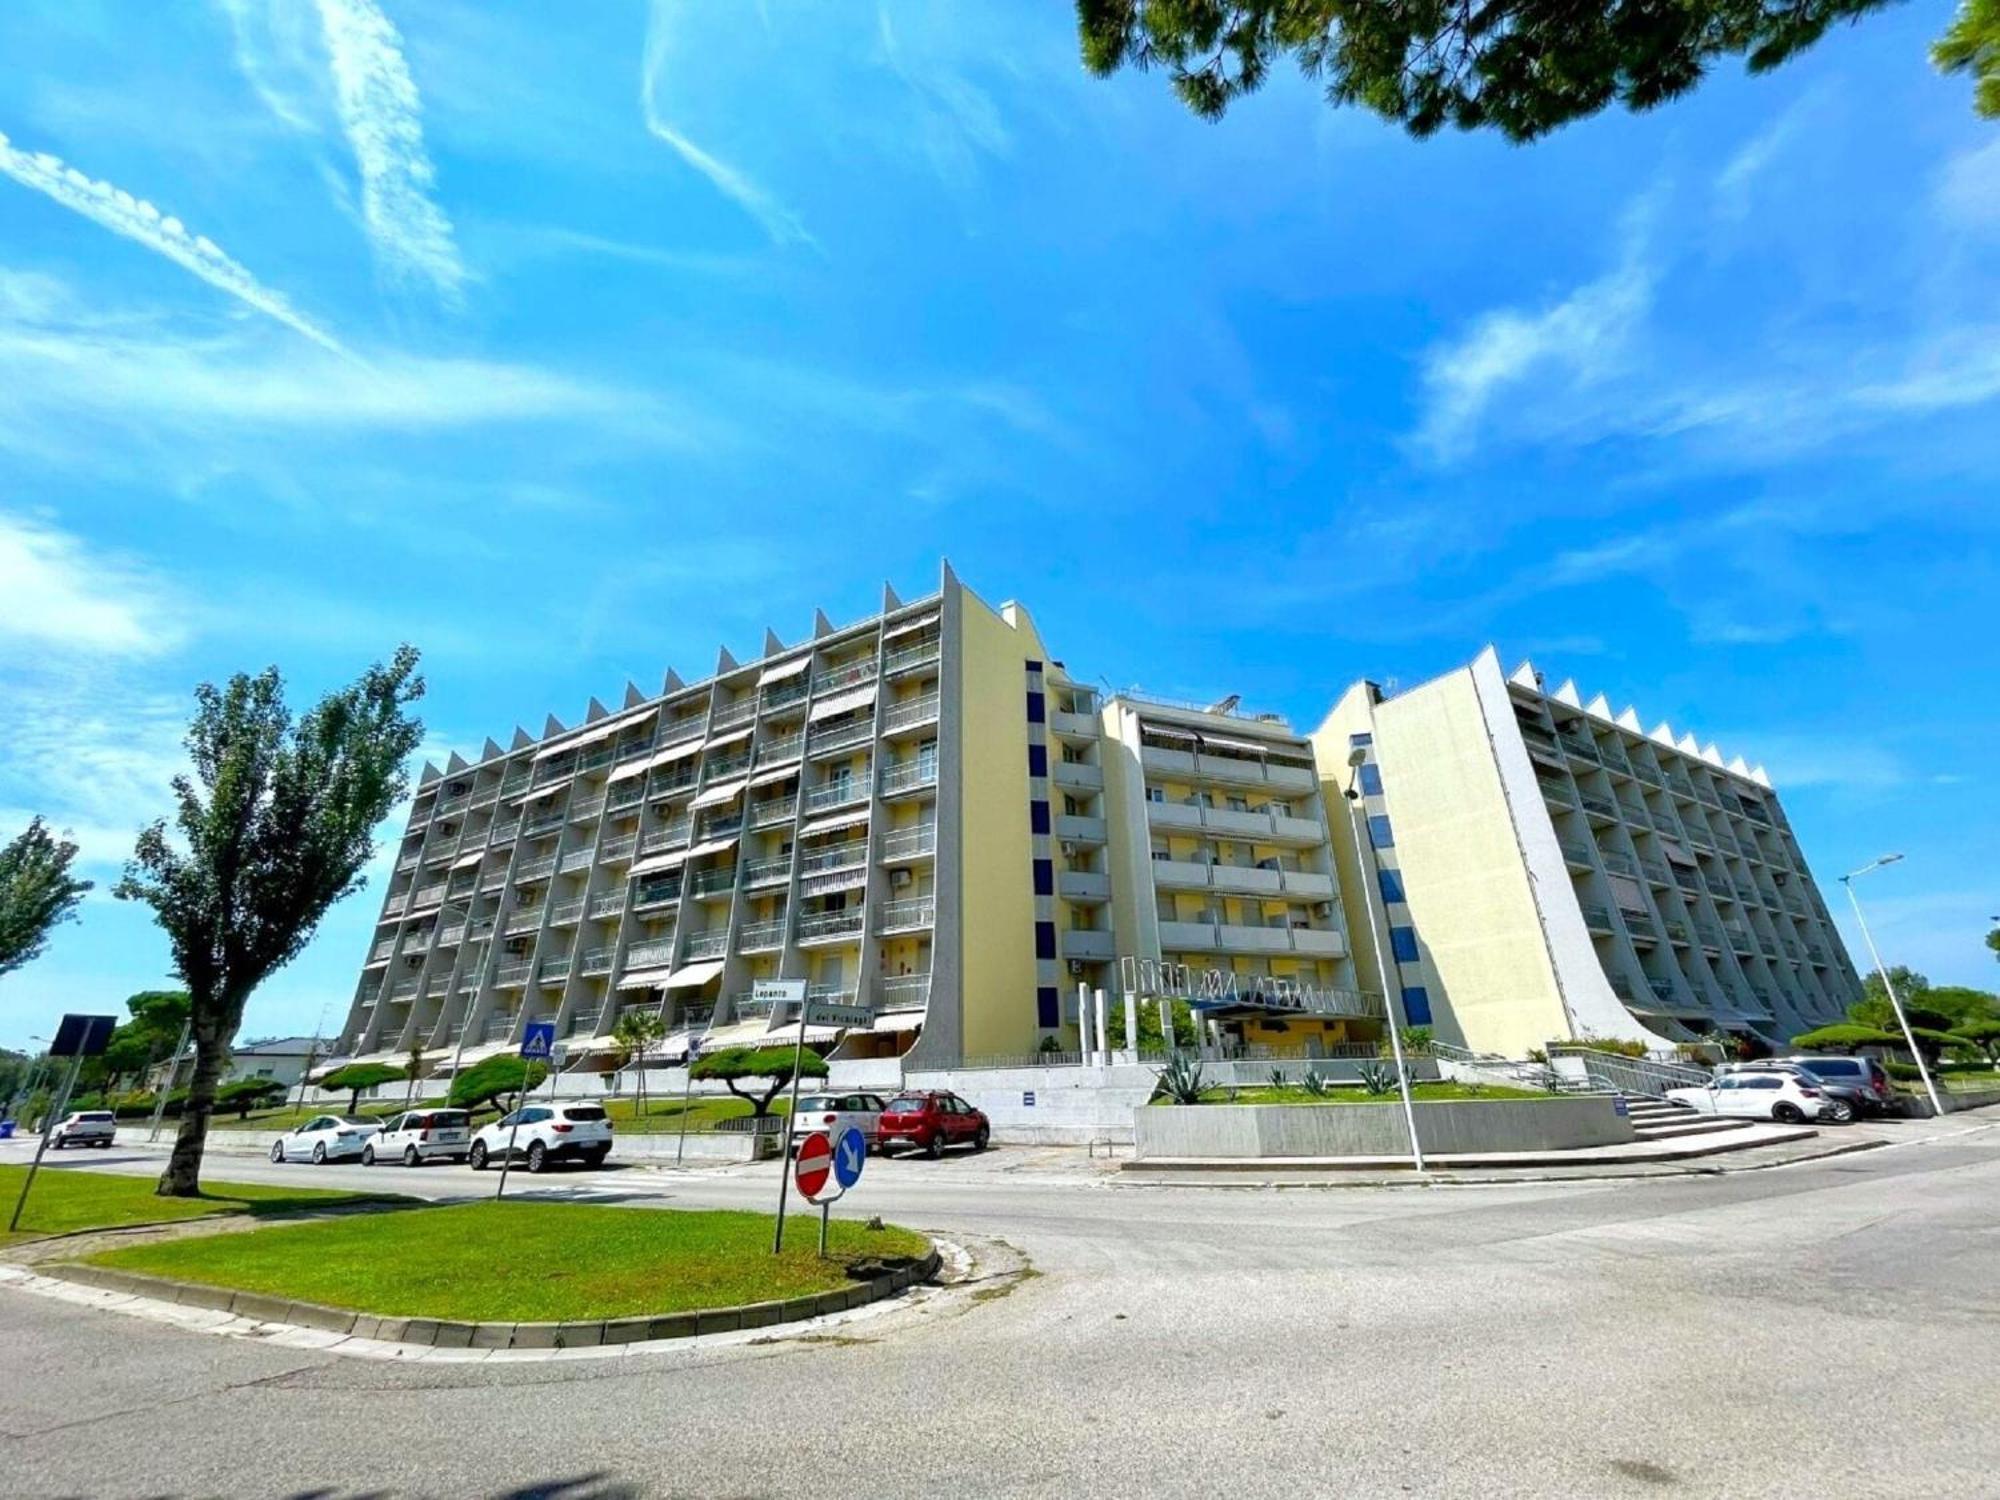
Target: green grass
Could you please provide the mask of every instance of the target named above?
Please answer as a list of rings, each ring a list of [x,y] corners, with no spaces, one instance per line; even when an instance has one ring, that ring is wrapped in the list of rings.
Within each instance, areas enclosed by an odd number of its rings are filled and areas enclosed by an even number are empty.
[[[681,1127],[684,1100],[677,1094],[661,1097],[648,1094],[644,1116],[637,1115],[635,1100],[629,1095],[602,1100],[617,1130],[641,1133],[676,1133]],[[749,1101],[730,1095],[696,1095],[687,1102],[687,1127],[691,1133],[713,1131],[721,1120],[749,1117],[753,1111]],[[772,1102],[770,1113],[783,1118],[789,1111],[789,1095],[783,1095]]]
[[[1327,1105],[1332,1106],[1401,1104],[1400,1090],[1372,1096],[1359,1086],[1334,1085],[1323,1096],[1315,1097],[1298,1088],[1277,1088],[1266,1086],[1237,1086],[1233,1091],[1226,1086],[1213,1087],[1204,1095],[1203,1104],[1286,1105]],[[1487,1085],[1469,1085],[1453,1082],[1424,1082],[1413,1084],[1411,1091],[1414,1102],[1527,1099],[1550,1097],[1537,1091]],[[1171,1100],[1157,1099],[1155,1105],[1171,1105]]]
[[[189,1219],[234,1212],[275,1213],[365,1198],[372,1195],[347,1192],[222,1183],[205,1183],[205,1196],[198,1199],[156,1197],[156,1179],[71,1168],[43,1169],[37,1176],[17,1232],[10,1235],[0,1230],[0,1244],[16,1243],[30,1238],[90,1229]],[[10,1217],[28,1171],[24,1166],[0,1165],[0,1224]]]
[[[869,1232],[851,1218],[834,1220],[826,1262],[816,1258],[817,1215],[808,1210],[788,1219],[785,1253],[771,1256],[772,1218],[748,1212],[658,1210],[561,1203],[486,1202],[362,1215],[318,1223],[130,1247],[89,1257],[94,1264],[350,1308],[385,1316],[477,1321],[571,1321],[652,1314],[787,1298],[847,1284],[846,1266],[862,1257],[919,1256],[928,1248],[922,1236],[900,1228]]]

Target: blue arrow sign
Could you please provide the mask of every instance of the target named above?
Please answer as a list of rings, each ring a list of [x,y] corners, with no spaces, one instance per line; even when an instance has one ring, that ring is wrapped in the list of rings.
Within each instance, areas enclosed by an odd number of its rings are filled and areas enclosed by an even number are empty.
[[[858,1128],[850,1127],[841,1134],[835,1145],[833,1160],[833,1173],[842,1190],[851,1189],[861,1177],[866,1157],[866,1145],[864,1136]]]
[[[547,1062],[551,1057],[555,1036],[555,1022],[531,1022],[526,1027],[519,1055],[525,1060]]]

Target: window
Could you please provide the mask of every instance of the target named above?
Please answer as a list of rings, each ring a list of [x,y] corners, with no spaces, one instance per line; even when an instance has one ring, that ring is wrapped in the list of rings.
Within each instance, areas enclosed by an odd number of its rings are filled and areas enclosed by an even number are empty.
[[[1432,1012],[1427,990],[1424,986],[1404,986],[1401,993],[1405,1024],[1412,1026],[1423,1026],[1432,1024]]]
[[[1146,801],[1163,805],[1166,799],[1164,788],[1156,786],[1147,786],[1146,791]]]
[[[1063,800],[1064,809],[1067,816],[1079,816],[1086,815],[1086,801],[1065,793]]]
[[[1350,734],[1350,748],[1360,748],[1372,745],[1372,733],[1366,732]]]
[[[1030,743],[1028,747],[1028,769],[1031,777],[1046,777],[1048,773],[1048,759],[1046,746],[1040,743]]]
[[[1035,923],[1035,942],[1036,958],[1046,960],[1053,960],[1057,955],[1056,928],[1052,922],[1039,921]]]
[[[1029,691],[1026,695],[1026,714],[1028,722],[1034,724],[1043,724],[1046,720],[1045,695],[1038,691]]]
[[[1385,815],[1371,815],[1368,819],[1369,834],[1372,847],[1379,849],[1395,847],[1390,819]]]
[[[1032,864],[1034,895],[1047,896],[1054,893],[1053,863],[1046,859],[1035,859]]]
[[[1037,835],[1048,835],[1051,830],[1051,816],[1050,803],[1045,799],[1035,799],[1030,802],[1031,832]]]
[[[1042,661],[1030,659],[1025,662],[1027,672],[1031,674],[1041,674],[1045,666]]]
[[[1405,902],[1406,896],[1399,870],[1385,868],[1378,871],[1378,877],[1382,898],[1385,903]]]
[[[1419,955],[1416,935],[1413,928],[1400,926],[1390,928],[1392,953],[1398,962],[1417,962]]]
[[[1379,767],[1371,761],[1358,767],[1360,788],[1365,796],[1382,796],[1382,781]]]

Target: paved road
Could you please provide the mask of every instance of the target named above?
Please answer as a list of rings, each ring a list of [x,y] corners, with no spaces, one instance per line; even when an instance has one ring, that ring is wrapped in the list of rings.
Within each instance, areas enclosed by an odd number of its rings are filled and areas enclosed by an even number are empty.
[[[9,1292],[0,1295],[0,1486],[9,1495],[1190,1495],[1940,1495],[1999,1495],[2000,1127],[1973,1114],[1903,1133],[1911,1144],[1772,1171],[1703,1178],[1422,1189],[1136,1187],[1000,1151],[979,1162],[876,1164],[868,1206],[911,1224],[1018,1245],[1043,1273],[982,1304],[963,1296],[856,1324],[851,1338],[514,1367],[385,1366],[205,1336]],[[763,1203],[769,1169],[723,1173],[574,1175],[533,1190],[625,1193],[673,1205]],[[281,1169],[235,1158],[227,1175],[363,1181],[449,1195],[492,1182],[450,1169]]]

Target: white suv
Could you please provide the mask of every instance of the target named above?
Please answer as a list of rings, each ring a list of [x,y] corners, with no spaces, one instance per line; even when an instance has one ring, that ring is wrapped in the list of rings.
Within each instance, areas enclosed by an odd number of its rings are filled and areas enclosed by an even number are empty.
[[[72,1113],[57,1123],[50,1134],[49,1142],[51,1149],[61,1149],[70,1145],[90,1145],[108,1148],[112,1145],[115,1135],[115,1117],[111,1111],[82,1111]]]
[[[1817,1084],[1794,1072],[1773,1070],[1758,1072],[1733,1072],[1720,1075],[1708,1086],[1667,1090],[1666,1099],[1705,1114],[1758,1118],[1793,1123],[1836,1113],[1829,1098]],[[1842,1111],[1851,1108],[1841,1101]]]
[[[528,1171],[538,1173],[563,1160],[581,1160],[591,1167],[600,1167],[611,1152],[613,1129],[606,1110],[598,1104],[558,1104],[526,1106],[477,1131],[470,1144],[468,1161],[476,1171],[505,1157],[512,1137],[516,1158],[525,1161]]]
[[[400,1161],[405,1167],[415,1167],[433,1158],[465,1162],[468,1154],[469,1116],[465,1110],[437,1110],[409,1111],[388,1121],[380,1132],[369,1139],[362,1152],[363,1165],[373,1165],[378,1161]]]

